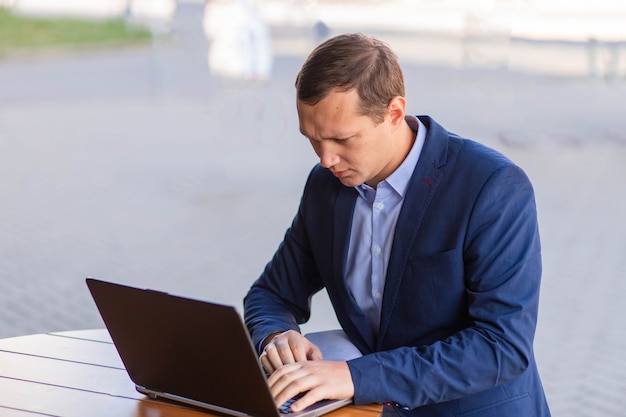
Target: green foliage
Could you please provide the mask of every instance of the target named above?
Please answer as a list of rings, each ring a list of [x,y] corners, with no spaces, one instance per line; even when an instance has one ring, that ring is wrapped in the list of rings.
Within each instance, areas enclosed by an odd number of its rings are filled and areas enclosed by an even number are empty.
[[[56,48],[68,48],[98,46],[123,45],[131,43],[145,42],[150,39],[150,32],[144,28],[127,25],[123,19],[114,19],[102,21],[94,21],[63,18],[40,18],[17,16],[0,6],[0,53],[25,50],[38,50]]]

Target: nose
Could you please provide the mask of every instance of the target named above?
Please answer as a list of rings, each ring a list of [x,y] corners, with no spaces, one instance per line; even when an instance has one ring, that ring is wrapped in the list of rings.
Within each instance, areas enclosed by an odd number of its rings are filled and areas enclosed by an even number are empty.
[[[319,158],[320,158],[320,165],[325,168],[330,168],[336,165],[340,160],[337,150],[333,143],[330,141],[322,141],[318,146],[316,150]]]

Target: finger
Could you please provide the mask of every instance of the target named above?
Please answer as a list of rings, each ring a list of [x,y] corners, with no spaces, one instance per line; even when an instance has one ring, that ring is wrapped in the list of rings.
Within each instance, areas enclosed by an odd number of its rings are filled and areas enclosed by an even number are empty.
[[[263,352],[260,357],[260,360],[263,367],[268,374],[272,374],[275,370],[277,368],[274,368],[267,356],[267,352]]]
[[[307,374],[304,369],[297,369],[283,376],[273,387],[272,392],[277,394],[274,395],[276,404],[280,405],[301,393],[307,393],[290,406],[292,411],[299,411],[323,399],[322,390],[316,389],[320,384],[316,377]]]
[[[276,340],[282,340],[289,344],[290,349],[294,358],[294,362],[298,362],[308,360],[318,360],[322,358],[322,355],[319,347],[314,344],[301,334],[294,331],[288,331]]]
[[[275,371],[268,379],[268,384],[277,405],[282,405],[283,403],[304,391],[308,390],[308,386],[306,384],[306,375],[299,366],[297,362],[296,364],[286,365]]]
[[[309,346],[304,345],[300,343],[293,343],[295,344],[290,344],[290,348],[294,359],[294,362],[306,361],[309,357]]]
[[[271,342],[264,348],[265,359],[271,369],[269,372],[273,372],[284,364],[284,361],[275,344]]]
[[[269,351],[268,354],[272,360],[272,363],[276,365],[276,362],[274,362],[274,357],[273,353],[277,355],[280,362],[278,366],[275,366],[276,368],[281,365],[295,363],[296,359],[294,358],[294,354],[288,340],[277,338],[278,340],[269,344],[268,346],[273,344],[275,347],[274,352]]]
[[[285,365],[275,369],[273,373],[268,377],[267,382],[273,394],[277,394],[285,388],[291,381],[294,378],[293,373],[296,368],[296,364],[289,365]]]
[[[317,390],[310,390],[303,396],[292,404],[290,408],[292,412],[298,412],[314,404],[319,401],[325,398],[319,395]]]
[[[294,357],[295,362],[310,360],[322,360],[322,355],[321,351],[318,346],[310,342],[304,338],[293,340],[290,341],[291,350]]]
[[[321,360],[323,359],[323,355],[320,349],[317,345],[311,343],[311,344],[307,357],[308,360]]]
[[[292,405],[292,411],[300,410],[322,399],[329,399],[352,398],[354,394],[354,387],[348,365],[344,362],[307,361],[281,367],[270,378],[272,393],[278,405],[301,392],[307,393]]]

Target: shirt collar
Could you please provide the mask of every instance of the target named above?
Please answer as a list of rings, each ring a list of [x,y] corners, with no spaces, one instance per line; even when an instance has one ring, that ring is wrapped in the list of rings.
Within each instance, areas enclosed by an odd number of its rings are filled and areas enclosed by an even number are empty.
[[[416,134],[416,138],[412,147],[409,153],[402,163],[392,174],[379,184],[386,183],[399,195],[403,198],[416,165],[418,161],[425,141],[426,133],[426,127],[418,118],[412,115],[406,115],[405,119],[409,126]],[[363,198],[368,199],[366,190],[374,191],[371,187],[366,184],[355,187],[359,193]]]

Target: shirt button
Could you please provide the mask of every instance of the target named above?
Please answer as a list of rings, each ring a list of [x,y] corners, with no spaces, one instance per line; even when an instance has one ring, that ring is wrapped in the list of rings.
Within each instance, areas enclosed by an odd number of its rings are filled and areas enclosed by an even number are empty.
[[[382,298],[382,293],[380,291],[376,291],[374,295],[376,299],[378,299]]]
[[[380,202],[376,204],[376,208],[379,210],[382,210],[384,208],[384,204],[381,202]]]
[[[377,246],[374,249],[375,254],[380,254],[381,252],[381,248]]]

